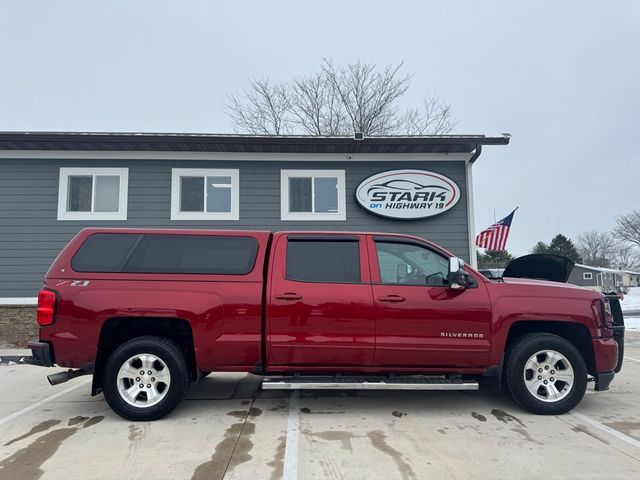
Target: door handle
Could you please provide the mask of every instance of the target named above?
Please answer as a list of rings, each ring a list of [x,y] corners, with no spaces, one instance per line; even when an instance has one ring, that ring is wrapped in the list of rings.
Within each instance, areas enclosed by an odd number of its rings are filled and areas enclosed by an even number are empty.
[[[295,293],[287,292],[288,293],[279,294],[275,294],[274,297],[275,299],[284,300],[301,300],[303,297],[300,295]]]
[[[377,299],[382,302],[404,302],[405,298],[399,295],[389,295],[385,296],[381,296]]]

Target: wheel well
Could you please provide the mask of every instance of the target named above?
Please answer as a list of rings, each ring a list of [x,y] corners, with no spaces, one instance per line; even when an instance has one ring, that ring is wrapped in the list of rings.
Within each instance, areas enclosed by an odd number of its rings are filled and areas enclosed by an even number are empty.
[[[190,370],[192,379],[197,378],[197,368],[192,329],[188,321],[178,318],[156,317],[113,317],[104,322],[100,334],[93,379],[92,394],[94,395],[102,391],[102,381],[104,364],[114,350],[123,343],[135,337],[153,335],[170,339],[178,345],[182,350]]]
[[[584,325],[576,323],[557,321],[521,321],[515,323],[510,327],[507,339],[506,348],[515,340],[524,335],[531,333],[550,333],[561,337],[572,343],[581,353],[585,361],[589,373],[594,375],[595,369],[595,364],[592,340],[588,328]]]

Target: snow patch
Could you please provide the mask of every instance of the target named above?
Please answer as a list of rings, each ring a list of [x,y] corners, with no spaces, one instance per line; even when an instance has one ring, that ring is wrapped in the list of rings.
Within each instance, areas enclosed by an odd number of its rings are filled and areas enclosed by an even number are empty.
[[[640,287],[634,287],[624,296],[624,300],[621,301],[621,305],[623,312],[629,311],[640,310]]]

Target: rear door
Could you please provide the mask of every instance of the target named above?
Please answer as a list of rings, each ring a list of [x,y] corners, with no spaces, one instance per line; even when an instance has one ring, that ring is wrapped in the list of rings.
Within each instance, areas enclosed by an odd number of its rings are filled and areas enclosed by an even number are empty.
[[[366,243],[366,237],[357,235],[331,235],[289,234],[276,237],[271,265],[270,284],[268,289],[267,344],[270,355],[269,365],[291,365],[312,367],[320,369],[324,366],[370,366],[373,361],[375,337],[373,300],[369,274]]]
[[[489,355],[491,310],[489,297],[483,282],[476,280],[474,286],[461,290],[450,288],[446,281],[448,270],[448,258],[429,246],[409,239],[389,237],[369,237],[376,322],[376,349],[374,365],[384,367],[421,367],[460,366],[474,367],[486,365]]]

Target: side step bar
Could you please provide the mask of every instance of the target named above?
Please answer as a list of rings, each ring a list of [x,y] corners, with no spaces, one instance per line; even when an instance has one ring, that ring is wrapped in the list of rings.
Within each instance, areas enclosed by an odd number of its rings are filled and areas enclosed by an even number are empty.
[[[378,377],[372,376],[294,376],[292,377],[267,377],[262,382],[262,389],[267,390],[299,390],[314,389],[331,390],[335,389],[350,390],[478,390],[479,386],[477,381],[457,378],[449,378],[441,376],[408,376],[392,377],[382,376]]]

